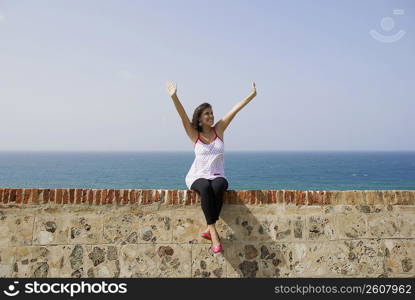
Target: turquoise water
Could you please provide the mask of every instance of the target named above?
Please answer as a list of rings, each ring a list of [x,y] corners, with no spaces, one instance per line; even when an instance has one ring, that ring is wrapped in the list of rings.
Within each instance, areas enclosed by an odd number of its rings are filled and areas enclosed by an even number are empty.
[[[227,151],[225,155],[225,173],[231,190],[246,189],[287,189],[310,190],[354,190],[369,189],[373,190],[394,189],[415,189],[415,152],[237,152]],[[187,189],[184,179],[194,159],[194,152],[0,152],[0,187],[74,188],[163,189]]]

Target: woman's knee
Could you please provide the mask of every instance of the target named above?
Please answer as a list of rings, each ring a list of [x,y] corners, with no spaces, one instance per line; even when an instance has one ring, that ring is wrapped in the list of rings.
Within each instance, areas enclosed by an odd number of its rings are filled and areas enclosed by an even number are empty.
[[[191,188],[199,191],[200,192],[206,192],[210,186],[210,183],[208,179],[203,178],[199,178],[195,180],[191,187]]]
[[[227,189],[229,185],[227,179],[223,177],[216,177],[218,178],[214,178],[212,182],[212,187],[216,189],[220,189],[225,190]]]

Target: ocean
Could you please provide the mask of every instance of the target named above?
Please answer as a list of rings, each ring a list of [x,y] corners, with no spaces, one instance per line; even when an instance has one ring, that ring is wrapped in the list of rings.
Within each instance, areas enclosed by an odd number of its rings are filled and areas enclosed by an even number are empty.
[[[226,151],[225,156],[225,176],[229,183],[228,190],[259,189],[333,190],[415,190],[415,151],[390,152],[362,151],[357,152],[323,151],[300,151],[252,152]],[[0,187],[23,188],[82,188],[147,189],[186,189],[185,177],[194,159],[194,152],[22,152],[4,152],[0,153]]]

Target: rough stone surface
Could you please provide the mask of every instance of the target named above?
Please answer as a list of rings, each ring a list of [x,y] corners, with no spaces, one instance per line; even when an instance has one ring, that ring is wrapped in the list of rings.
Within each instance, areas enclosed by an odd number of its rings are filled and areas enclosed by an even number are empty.
[[[131,197],[136,202],[123,205],[123,200],[104,198],[111,203],[103,205],[88,201],[60,203],[43,201],[43,194],[22,204],[0,201],[0,277],[216,277],[415,277],[415,208],[413,193],[393,191],[378,191],[370,193],[362,191],[291,193],[285,190],[276,192],[271,200],[266,200],[264,191],[260,194],[232,191],[223,205],[220,218],[216,224],[224,249],[223,253],[215,254],[209,249],[210,241],[200,237],[200,233],[206,229],[206,222],[199,203],[185,193],[158,193],[154,191],[136,193]],[[171,205],[162,205],[163,200],[168,202],[171,194],[173,198]]]

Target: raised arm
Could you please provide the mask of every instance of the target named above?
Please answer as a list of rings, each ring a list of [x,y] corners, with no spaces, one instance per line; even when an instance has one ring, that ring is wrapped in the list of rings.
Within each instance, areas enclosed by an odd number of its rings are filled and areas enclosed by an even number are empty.
[[[218,121],[215,127],[223,133],[237,113],[247,104],[256,96],[256,89],[255,82],[253,82],[252,85],[252,90],[250,94],[250,95],[240,102],[235,105],[222,119]]]
[[[184,127],[187,134],[191,139],[192,141],[196,139],[197,133],[196,129],[192,128],[191,122],[178,98],[177,93],[177,85],[176,85],[170,81],[169,81],[166,86],[167,90],[173,101],[177,111],[182,121]]]

